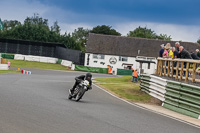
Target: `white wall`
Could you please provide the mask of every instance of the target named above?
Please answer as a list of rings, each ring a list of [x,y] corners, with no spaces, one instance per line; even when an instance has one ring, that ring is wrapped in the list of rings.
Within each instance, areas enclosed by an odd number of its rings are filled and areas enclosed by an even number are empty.
[[[123,63],[129,64],[133,64],[133,68],[135,69],[139,69],[140,67],[140,63],[138,62],[136,62],[136,58],[134,57],[128,57],[128,61],[119,61],[119,56],[113,55],[107,55],[103,56],[106,58],[102,59],[95,59],[93,58],[93,54],[89,53],[86,53],[85,56],[85,66],[98,67],[103,68],[107,68],[107,65],[111,65],[112,66],[114,71],[115,71],[115,75],[117,71],[117,68],[124,69]],[[156,65],[156,64],[151,63],[150,65],[150,69],[148,69],[148,65],[147,63],[143,63],[142,68],[143,70],[144,68],[144,73],[151,74],[155,73],[155,70],[157,66]],[[116,64],[111,64],[109,60],[110,60],[111,57],[114,57],[116,60]],[[89,65],[87,65],[88,59],[88,54],[90,55],[89,58]],[[156,60],[151,60],[154,61]],[[103,63],[105,64],[100,64]]]

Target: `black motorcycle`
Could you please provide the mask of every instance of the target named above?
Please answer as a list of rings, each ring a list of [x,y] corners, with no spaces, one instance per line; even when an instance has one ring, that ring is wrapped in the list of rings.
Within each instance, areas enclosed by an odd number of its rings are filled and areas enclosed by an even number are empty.
[[[74,98],[76,100],[74,101],[79,101],[83,96],[89,85],[89,81],[85,80],[82,81],[78,84],[74,90],[73,94],[72,95],[69,89],[69,94],[68,99],[70,99]]]

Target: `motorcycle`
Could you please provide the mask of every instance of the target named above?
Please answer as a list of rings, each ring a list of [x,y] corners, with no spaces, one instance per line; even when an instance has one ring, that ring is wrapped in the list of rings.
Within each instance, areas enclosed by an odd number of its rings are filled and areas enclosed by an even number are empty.
[[[72,95],[69,89],[69,94],[68,99],[70,99],[74,98],[76,102],[77,101],[78,102],[83,96],[89,85],[89,81],[85,80],[82,81],[78,84],[74,90],[73,94]]]

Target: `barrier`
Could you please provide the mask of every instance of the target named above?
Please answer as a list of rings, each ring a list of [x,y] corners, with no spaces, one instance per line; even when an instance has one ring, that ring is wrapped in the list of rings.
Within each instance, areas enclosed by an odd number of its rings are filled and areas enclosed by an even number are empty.
[[[8,64],[0,64],[0,70],[9,70]]]
[[[187,84],[173,81],[169,80],[163,79],[159,77],[151,75],[143,75],[145,74],[141,75],[141,82],[140,86],[141,90],[158,99],[162,101],[162,106],[171,110],[190,116],[195,118],[200,119],[200,87]]]
[[[17,60],[25,60],[25,55],[17,54],[15,54],[14,59]]]
[[[132,70],[121,69],[117,69],[117,75],[132,75]]]
[[[69,67],[72,67],[72,62],[71,61],[63,60],[62,59],[61,65]]]
[[[108,69],[106,68],[102,68],[92,67],[88,67],[79,65],[75,65],[75,70],[78,71],[84,71],[88,72],[101,73],[108,74]]]
[[[3,58],[10,59],[14,59],[14,55],[13,54],[1,53],[1,57]]]

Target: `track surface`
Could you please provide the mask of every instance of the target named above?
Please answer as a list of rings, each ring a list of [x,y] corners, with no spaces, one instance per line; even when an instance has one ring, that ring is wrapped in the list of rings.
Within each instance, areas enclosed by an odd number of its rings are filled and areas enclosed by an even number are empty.
[[[84,95],[83,99],[79,102],[72,101],[67,99],[68,93],[68,89],[73,85],[75,76],[77,76],[86,73],[76,72],[66,72],[46,70],[32,69],[32,75],[12,74],[0,74],[0,83],[1,81],[0,90],[0,133],[200,133],[200,129],[178,121],[165,117],[155,113],[144,110],[126,103],[113,97],[94,86],[93,85],[93,90],[89,91]],[[95,74],[93,77],[101,77],[101,78],[110,76],[111,75]]]

